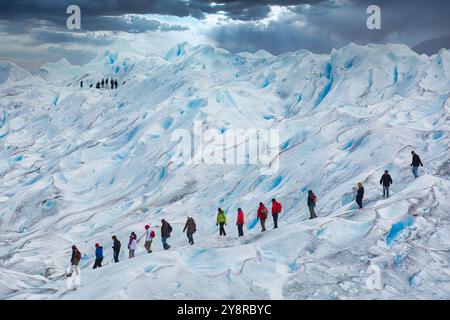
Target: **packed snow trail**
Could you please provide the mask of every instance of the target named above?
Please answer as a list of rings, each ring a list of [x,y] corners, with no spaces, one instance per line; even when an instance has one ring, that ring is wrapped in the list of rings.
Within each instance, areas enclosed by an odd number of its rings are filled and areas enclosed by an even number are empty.
[[[449,298],[450,219],[449,138],[450,54],[446,49],[431,57],[420,56],[403,45],[350,45],[324,56],[302,51],[275,56],[259,53],[232,54],[214,47],[179,44],[162,58],[142,54],[122,42],[82,67],[72,66],[66,61],[45,65],[34,76],[7,61],[2,64],[0,79],[0,297],[11,299],[191,299],[306,299]],[[183,151],[179,142],[170,139],[175,129],[193,130],[194,121],[202,121],[206,128],[216,128],[221,135],[232,129],[269,128],[280,129],[279,170],[274,174],[264,176],[256,165],[200,165],[172,161]],[[68,292],[63,274],[69,262],[72,243],[81,250],[82,288]],[[133,230],[141,239],[146,223],[157,229],[151,255],[147,255],[140,240],[134,260],[125,259],[128,236]],[[270,216],[263,234],[255,215],[260,200],[268,206],[274,196],[284,204],[277,230],[273,230]],[[158,228],[163,217],[174,227],[168,251],[163,251]],[[224,208],[228,215],[227,238],[219,239],[215,219],[218,206]],[[383,199],[378,181],[386,168],[394,178],[390,199]],[[187,216],[193,216],[197,224],[194,247],[187,245],[187,236],[181,232]],[[371,290],[367,285],[371,265],[380,267],[383,290]],[[415,180],[409,166],[411,149],[420,155],[426,167]],[[118,78],[118,90],[88,88],[89,84],[107,76]],[[315,220],[307,220],[306,193],[311,188],[318,197]],[[119,264],[112,264],[111,235],[116,234],[123,245]],[[238,206],[245,212],[245,237],[238,240],[235,219]],[[98,242],[104,246],[104,267],[94,270],[94,244]],[[359,211],[354,201],[356,182],[362,182],[365,188],[364,209]]]

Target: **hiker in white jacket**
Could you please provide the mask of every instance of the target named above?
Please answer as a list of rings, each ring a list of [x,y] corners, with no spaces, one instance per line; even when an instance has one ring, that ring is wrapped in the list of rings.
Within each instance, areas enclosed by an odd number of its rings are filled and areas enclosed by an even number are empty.
[[[134,255],[137,245],[137,237],[135,233],[133,232],[132,232],[129,238],[128,248],[129,250],[129,257],[130,259],[134,257]]]

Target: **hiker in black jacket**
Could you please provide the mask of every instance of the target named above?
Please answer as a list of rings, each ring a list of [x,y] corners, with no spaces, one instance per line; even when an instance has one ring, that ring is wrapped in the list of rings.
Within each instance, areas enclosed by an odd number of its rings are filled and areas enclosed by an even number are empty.
[[[164,249],[164,250],[168,250],[170,247],[171,246],[167,244],[167,238],[169,238],[172,231],[172,227],[171,226],[166,220],[162,219],[161,222],[162,223],[161,228],[161,237]]]
[[[121,247],[121,243],[120,242],[115,235],[112,236],[113,244],[113,248],[112,246],[113,252],[114,261],[115,263],[119,262],[119,255]]]
[[[389,197],[389,188],[392,183],[393,185],[393,181],[387,170],[385,170],[385,172],[383,175],[380,180],[380,185],[383,185],[383,197]]]
[[[411,162],[412,170],[413,174],[415,178],[417,178],[419,177],[418,172],[419,166],[422,166],[423,168],[423,165],[420,158],[418,154],[417,154],[413,151],[411,151],[412,157],[412,164]]]
[[[358,187],[356,197],[356,202],[358,205],[360,210],[361,209],[363,208],[362,200],[363,202],[364,192],[364,188],[361,182],[359,184],[358,182]]]

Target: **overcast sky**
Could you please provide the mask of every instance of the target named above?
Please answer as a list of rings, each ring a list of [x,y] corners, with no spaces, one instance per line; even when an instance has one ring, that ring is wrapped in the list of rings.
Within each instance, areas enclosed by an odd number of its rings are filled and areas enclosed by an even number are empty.
[[[64,57],[74,64],[82,64],[90,60],[118,39],[126,39],[145,47],[149,52],[161,54],[176,43],[187,41],[193,44],[210,43],[233,52],[265,50],[273,54],[304,49],[319,53],[326,53],[352,42],[360,44],[373,43],[404,43],[412,47],[424,41],[450,35],[450,0],[281,0],[217,0],[213,2],[200,0],[0,0],[0,59],[9,59],[33,71],[47,61],[55,61]],[[71,31],[66,28],[67,6],[75,4],[81,8],[81,31]],[[366,10],[371,3],[381,7],[381,30],[368,30],[366,26],[367,15]]]

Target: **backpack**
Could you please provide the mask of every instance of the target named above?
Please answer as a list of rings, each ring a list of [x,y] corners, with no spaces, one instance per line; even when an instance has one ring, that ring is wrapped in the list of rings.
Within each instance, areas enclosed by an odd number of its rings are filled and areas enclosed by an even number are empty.
[[[155,232],[152,230],[150,234],[150,237],[153,238],[155,237]]]
[[[276,211],[277,213],[281,213],[282,209],[282,207],[281,203],[277,202],[276,203]]]
[[[315,194],[313,194],[312,197],[313,203],[316,204],[317,200],[317,198]]]
[[[81,258],[81,252],[78,250],[76,250],[75,254],[75,258],[78,260],[82,259]]]
[[[264,218],[265,220],[267,218],[268,214],[268,212],[266,208],[263,208],[261,211],[262,215]]]
[[[172,231],[173,230],[170,224],[168,226],[168,233],[170,234]]]

